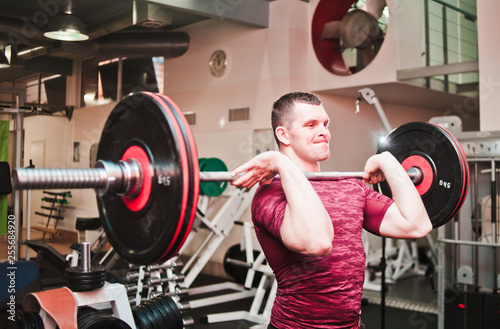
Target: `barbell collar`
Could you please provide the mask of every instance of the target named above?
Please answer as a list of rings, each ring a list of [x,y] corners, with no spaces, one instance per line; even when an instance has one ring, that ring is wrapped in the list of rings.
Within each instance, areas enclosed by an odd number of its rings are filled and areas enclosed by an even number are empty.
[[[423,179],[423,173],[421,169],[417,167],[412,167],[408,169],[407,172],[414,185],[417,185],[421,183]]]

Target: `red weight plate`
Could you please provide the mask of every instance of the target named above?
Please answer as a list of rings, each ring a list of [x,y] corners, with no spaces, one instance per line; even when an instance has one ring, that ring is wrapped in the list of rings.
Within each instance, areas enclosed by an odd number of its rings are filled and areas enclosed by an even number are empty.
[[[151,94],[151,97],[155,98],[165,111],[169,113],[178,123],[180,130],[180,134],[183,138],[188,162],[188,167],[186,171],[189,175],[189,188],[186,212],[185,213],[184,218],[179,220],[178,233],[175,239],[172,240],[168,248],[170,255],[165,255],[166,260],[177,253],[184,243],[188,236],[195,218],[199,192],[199,169],[196,148],[193,136],[189,128],[189,126],[184,116],[176,104],[165,95],[157,94]]]
[[[187,230],[184,235],[184,238],[180,240],[178,245],[173,248],[177,252],[182,246],[187,238],[194,222],[197,210],[200,187],[200,174],[197,150],[195,140],[189,125],[184,115],[180,109],[171,99],[164,95],[160,95],[172,111],[177,119],[185,141],[186,149],[190,163],[190,172],[193,192],[189,195],[191,197],[188,201],[188,206],[191,211],[188,213],[185,221]]]
[[[192,184],[192,178],[190,174],[190,169],[192,166],[192,161],[189,161],[188,152],[186,148],[186,143],[183,135],[183,131],[175,115],[159,93],[158,94],[147,92],[143,93],[154,99],[165,114],[174,123],[175,133],[179,140],[180,148],[183,150],[182,155],[183,164],[182,171],[184,184],[183,197],[183,202],[180,206],[181,212],[176,224],[176,230],[173,238],[168,245],[163,255],[160,257],[158,262],[163,262],[174,256],[176,252],[176,246],[182,243],[185,239],[186,234],[188,234],[191,226],[189,223],[189,216],[186,214],[190,213],[191,204],[188,203],[189,199],[192,198],[192,187],[189,186]]]
[[[407,171],[412,167],[416,167],[421,170],[422,175],[422,179],[419,184],[415,185],[417,190],[421,196],[425,195],[430,189],[435,181],[435,168],[431,165],[430,160],[426,159],[425,155],[413,155],[406,158],[402,163],[403,168]]]

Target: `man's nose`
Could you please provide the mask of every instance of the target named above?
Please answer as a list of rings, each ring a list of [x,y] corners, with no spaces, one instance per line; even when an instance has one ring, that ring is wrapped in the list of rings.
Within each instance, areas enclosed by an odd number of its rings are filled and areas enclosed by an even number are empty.
[[[319,135],[322,136],[329,136],[330,134],[329,128],[326,126],[321,126],[321,128],[319,130]]]

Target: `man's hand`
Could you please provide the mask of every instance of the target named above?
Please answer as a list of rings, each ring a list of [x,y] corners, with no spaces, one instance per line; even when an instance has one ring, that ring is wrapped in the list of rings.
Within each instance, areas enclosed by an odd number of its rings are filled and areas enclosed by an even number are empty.
[[[384,153],[374,155],[369,158],[366,163],[364,169],[363,180],[367,183],[372,184],[376,184],[385,180],[385,175],[381,168],[382,164],[388,161],[397,161],[393,156],[393,155],[388,152],[382,152]]]
[[[230,184],[240,187],[250,188],[259,183],[264,185],[271,183],[271,182],[278,172],[277,166],[279,161],[287,160],[287,158],[279,152],[275,151],[268,151],[260,154],[251,159],[251,160],[232,171],[232,176],[236,178]]]

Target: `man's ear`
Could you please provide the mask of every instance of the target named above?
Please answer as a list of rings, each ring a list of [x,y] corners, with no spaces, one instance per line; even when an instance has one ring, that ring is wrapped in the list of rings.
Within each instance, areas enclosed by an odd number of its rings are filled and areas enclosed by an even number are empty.
[[[286,146],[290,145],[290,142],[288,136],[288,132],[286,128],[282,126],[278,126],[275,131],[275,133],[279,141]]]

